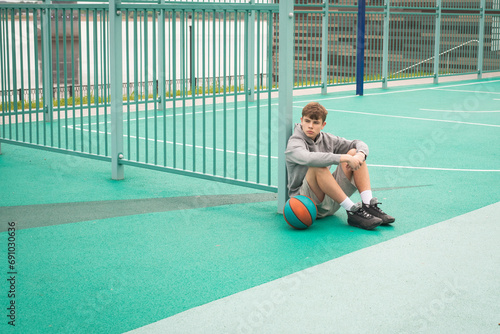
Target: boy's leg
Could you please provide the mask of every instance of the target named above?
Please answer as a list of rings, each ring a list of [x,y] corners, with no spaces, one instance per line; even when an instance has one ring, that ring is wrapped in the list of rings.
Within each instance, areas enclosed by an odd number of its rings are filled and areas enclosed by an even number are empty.
[[[348,214],[348,222],[350,225],[366,229],[373,229],[383,221],[364,212],[361,204],[354,204],[348,197],[343,189],[339,184],[343,180],[350,185],[344,189],[350,189],[349,194],[352,194],[355,188],[352,184],[350,180],[344,176],[340,166],[332,176],[329,169],[325,167],[309,167],[303,187],[306,185],[308,190],[304,193],[312,192],[321,205],[321,209],[318,206],[318,214],[325,208],[326,212],[322,212],[323,216],[331,212],[335,212],[336,209],[324,207],[322,202],[326,200],[325,196],[331,197],[327,201],[333,201],[338,203],[346,209]],[[339,182],[335,177],[340,177]]]
[[[395,218],[387,214],[377,207],[379,203],[377,199],[372,197],[370,181],[367,164],[363,163],[360,168],[354,171],[348,167],[347,163],[343,163],[342,168],[345,174],[348,179],[354,178],[354,181],[358,190],[361,195],[363,202],[363,209],[367,212],[376,217],[381,218],[384,224],[390,224],[394,222]],[[347,153],[354,156],[356,153],[356,149],[352,149]]]
[[[369,175],[368,168],[366,164],[367,163],[363,163],[360,168],[354,171],[348,167],[347,163],[342,163],[341,166],[347,179],[351,180],[353,177],[357,188],[360,194],[364,191],[371,190],[370,180]],[[356,149],[352,149],[346,153],[353,156],[356,154]]]
[[[334,178],[330,171],[327,167],[309,167],[308,171],[305,178],[308,183],[310,188],[314,193],[320,202],[322,202],[326,194],[331,198],[338,203],[342,203],[347,197],[347,196]]]

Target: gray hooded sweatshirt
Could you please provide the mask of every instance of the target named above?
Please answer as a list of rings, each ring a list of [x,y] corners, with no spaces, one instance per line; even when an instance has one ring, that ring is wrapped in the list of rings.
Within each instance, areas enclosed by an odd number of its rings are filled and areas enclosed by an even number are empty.
[[[299,194],[299,190],[309,167],[329,167],[334,164],[339,165],[341,154],[346,154],[350,149],[355,148],[358,152],[362,152],[368,157],[368,146],[363,142],[359,140],[349,140],[324,132],[320,132],[316,139],[312,140],[303,132],[300,122],[295,125],[294,133],[289,139],[285,153],[288,176],[288,191],[290,198]]]

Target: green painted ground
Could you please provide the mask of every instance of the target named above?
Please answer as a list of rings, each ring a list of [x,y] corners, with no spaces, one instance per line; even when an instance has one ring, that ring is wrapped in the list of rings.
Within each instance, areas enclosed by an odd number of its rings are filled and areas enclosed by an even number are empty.
[[[499,172],[405,169],[386,167],[380,165],[465,169],[498,170],[499,155],[494,151],[500,134],[500,127],[386,117],[344,112],[351,111],[420,118],[462,121],[472,123],[500,125],[499,113],[470,113],[466,121],[459,113],[444,115],[420,110],[425,105],[438,110],[453,104],[468,106],[469,93],[428,90],[380,95],[368,95],[372,93],[396,92],[401,89],[367,91],[365,97],[324,100],[325,107],[343,112],[331,111],[326,130],[348,138],[360,138],[369,143],[372,185],[384,208],[398,219],[394,227],[380,227],[373,232],[348,227],[344,211],[317,222],[307,231],[292,231],[276,211],[276,201],[220,206],[141,214],[19,230],[16,234],[16,332],[23,333],[118,333],[139,327],[194,307],[421,228],[500,201]],[[126,180],[112,182],[108,163],[3,144],[0,165],[0,224],[8,224],[4,207],[41,204],[233,194],[267,194],[259,191],[164,173],[126,167]],[[3,311],[0,333],[10,330],[6,320],[7,294],[7,233],[3,231],[0,253],[1,272],[0,299]],[[476,89],[500,91],[500,84],[486,81],[482,85],[459,86],[452,89]],[[491,96],[480,101],[480,109],[494,110],[499,104]],[[330,95],[336,98],[351,95],[346,93]],[[68,219],[55,214],[54,221]],[[325,98],[319,94],[309,100]],[[295,101],[304,101],[306,97],[297,97]],[[300,107],[293,111],[298,115]]]

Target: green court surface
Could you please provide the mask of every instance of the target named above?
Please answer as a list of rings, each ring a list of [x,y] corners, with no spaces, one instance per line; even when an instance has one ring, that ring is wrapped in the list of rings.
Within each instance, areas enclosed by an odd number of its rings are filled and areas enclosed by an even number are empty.
[[[334,216],[317,221],[306,231],[291,230],[277,211],[276,195],[258,190],[128,166],[123,181],[112,181],[110,163],[2,143],[0,159],[0,245],[1,281],[0,288],[2,316],[0,332],[37,333],[120,333],[136,329],[191,309],[273,281],[319,264],[351,254],[487,206],[500,201],[500,155],[497,148],[500,135],[500,79],[365,90],[365,97],[353,96],[352,92],[294,97],[294,120],[299,121],[301,109],[308,101],[320,101],[329,111],[325,131],[350,139],[361,139],[370,146],[369,165],[374,195],[383,203],[382,208],[396,218],[395,225],[368,231],[352,228],[346,224],[346,214],[341,210]],[[7,324],[8,299],[8,222],[16,222],[15,304],[16,312],[15,328]],[[226,333],[237,333],[238,328],[227,328]]]

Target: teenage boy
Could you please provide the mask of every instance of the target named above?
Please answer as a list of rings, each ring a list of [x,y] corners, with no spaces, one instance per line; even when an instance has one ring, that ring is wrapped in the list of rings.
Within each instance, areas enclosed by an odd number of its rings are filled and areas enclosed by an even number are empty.
[[[368,155],[368,146],[360,140],[349,140],[321,131],[326,124],[327,109],[317,102],[311,102],[303,108],[301,122],[295,125],[294,133],[289,139],[285,153],[288,175],[288,190],[289,196],[304,195],[309,197],[316,203],[318,210],[317,219],[333,214],[342,206],[347,212],[349,225],[369,230],[373,229],[382,224],[391,224],[396,220],[378,207],[380,203],[372,195],[368,170],[365,161]],[[354,204],[349,198],[358,189],[363,203]],[[329,171],[331,165],[338,165],[333,174]]]

